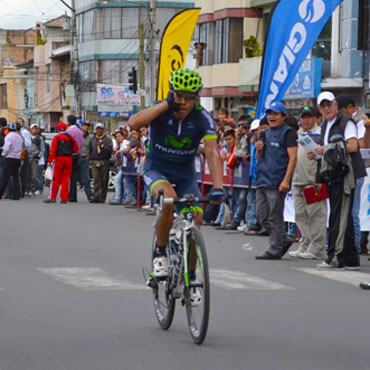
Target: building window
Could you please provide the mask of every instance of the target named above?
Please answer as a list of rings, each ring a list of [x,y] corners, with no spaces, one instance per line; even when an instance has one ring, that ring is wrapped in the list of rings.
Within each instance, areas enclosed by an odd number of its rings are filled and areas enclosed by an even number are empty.
[[[8,108],[7,93],[7,85],[6,83],[4,84],[0,84],[0,109],[6,109]]]
[[[365,1],[359,1],[359,8],[358,29],[358,49],[361,50],[369,50],[369,44],[368,46],[369,36],[369,5],[365,4]]]
[[[215,64],[226,63],[231,63],[238,62],[242,56],[243,48],[243,18],[227,18],[220,20],[216,21],[215,44]]]
[[[203,64],[201,65],[212,65],[214,64],[215,48],[215,23],[213,22],[208,22],[200,25],[199,26],[199,41],[206,44],[204,49],[203,52]]]
[[[138,30],[139,24],[139,9],[137,8],[123,8],[122,11],[122,32],[120,37],[123,39],[128,39],[139,38]]]
[[[99,78],[99,82],[104,84],[108,84],[119,85],[128,84],[128,74],[133,66],[137,66],[137,61],[125,59],[126,60],[105,60],[100,62],[100,67],[99,71],[100,73]]]
[[[91,92],[96,90],[95,85],[97,83],[98,73],[97,64],[99,63],[96,61],[90,61],[88,62],[84,62],[79,64],[79,69],[81,85],[81,91],[89,91]]]
[[[331,73],[331,52],[332,36],[331,38],[332,32],[332,18],[330,18],[324,27],[314,45],[311,52],[312,57],[319,58],[323,59],[322,73],[323,77],[330,77]]]
[[[121,33],[122,25],[121,23],[122,19],[121,12],[121,8],[104,8],[103,11],[103,38],[106,39],[117,39],[121,38]]]

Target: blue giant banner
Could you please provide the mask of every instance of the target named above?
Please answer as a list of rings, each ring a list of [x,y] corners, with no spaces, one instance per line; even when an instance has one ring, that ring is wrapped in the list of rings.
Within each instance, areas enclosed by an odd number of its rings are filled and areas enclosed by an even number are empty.
[[[269,30],[265,47],[263,61],[261,68],[261,76],[257,109],[257,118],[261,118],[265,110],[271,103],[282,99],[288,87],[289,87],[310,50],[317,39],[321,31],[333,12],[343,0],[280,0],[276,5],[271,16]]]

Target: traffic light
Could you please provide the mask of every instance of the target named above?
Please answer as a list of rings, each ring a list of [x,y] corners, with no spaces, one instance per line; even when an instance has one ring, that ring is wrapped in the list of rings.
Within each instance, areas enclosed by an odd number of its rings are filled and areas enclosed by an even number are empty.
[[[137,72],[135,67],[132,67],[132,70],[128,73],[129,77],[129,89],[132,90],[136,95],[137,89],[138,91],[137,78]]]

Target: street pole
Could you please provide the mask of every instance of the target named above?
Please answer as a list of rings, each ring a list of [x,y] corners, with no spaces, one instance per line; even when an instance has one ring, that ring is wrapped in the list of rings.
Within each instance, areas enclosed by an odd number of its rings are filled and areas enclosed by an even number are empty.
[[[75,0],[71,0],[71,7],[72,15],[71,19],[72,23],[72,30],[73,34],[72,38],[73,48],[72,62],[73,70],[73,81],[75,93],[76,115],[77,117],[81,117],[81,104],[80,81],[79,69],[78,48],[78,41],[77,34],[76,17],[75,4]]]
[[[151,74],[150,95],[151,102],[152,104],[155,100],[155,89],[154,85],[155,83],[156,59],[156,49],[155,51],[156,43],[155,35],[156,5],[156,0],[151,0],[150,3],[150,10],[151,14],[150,15],[151,37]]]
[[[139,59],[139,63],[140,83],[140,89],[142,94],[140,98],[141,102],[140,107],[141,105],[141,109],[145,109],[145,79],[144,58],[144,24],[140,22],[139,29],[139,46],[140,50]]]

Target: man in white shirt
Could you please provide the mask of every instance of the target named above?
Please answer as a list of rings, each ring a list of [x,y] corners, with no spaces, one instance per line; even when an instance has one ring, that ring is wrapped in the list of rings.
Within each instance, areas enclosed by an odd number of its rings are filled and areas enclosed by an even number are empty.
[[[320,270],[328,269],[345,270],[358,270],[360,266],[359,256],[355,247],[353,218],[352,214],[355,186],[350,180],[356,180],[366,175],[364,164],[359,151],[356,126],[352,119],[338,110],[338,103],[331,92],[323,92],[318,96],[317,101],[319,108],[325,119],[323,124],[320,144],[315,150],[317,154],[323,156],[319,164],[319,168],[329,164],[329,170],[325,177],[320,179],[322,172],[317,178],[317,183],[324,181],[327,185],[330,204],[329,235],[328,255],[325,261],[316,267]],[[338,167],[337,158],[335,168],[330,155],[335,151],[344,158],[348,171],[343,167]],[[314,161],[314,156],[311,152],[308,157]],[[332,153],[328,149],[333,149]]]
[[[365,126],[365,122],[368,118],[366,114],[362,111],[360,107],[357,107],[355,101],[351,95],[347,94],[339,94],[336,99],[338,103],[338,108],[345,114],[349,116],[353,119],[356,124],[357,128],[357,136],[360,148],[365,148],[364,139],[366,130]],[[353,211],[353,216],[355,232],[355,245],[358,252],[361,253],[361,231],[359,214],[360,210],[360,203],[361,191],[364,181],[364,177],[356,179],[356,185],[354,198]]]

